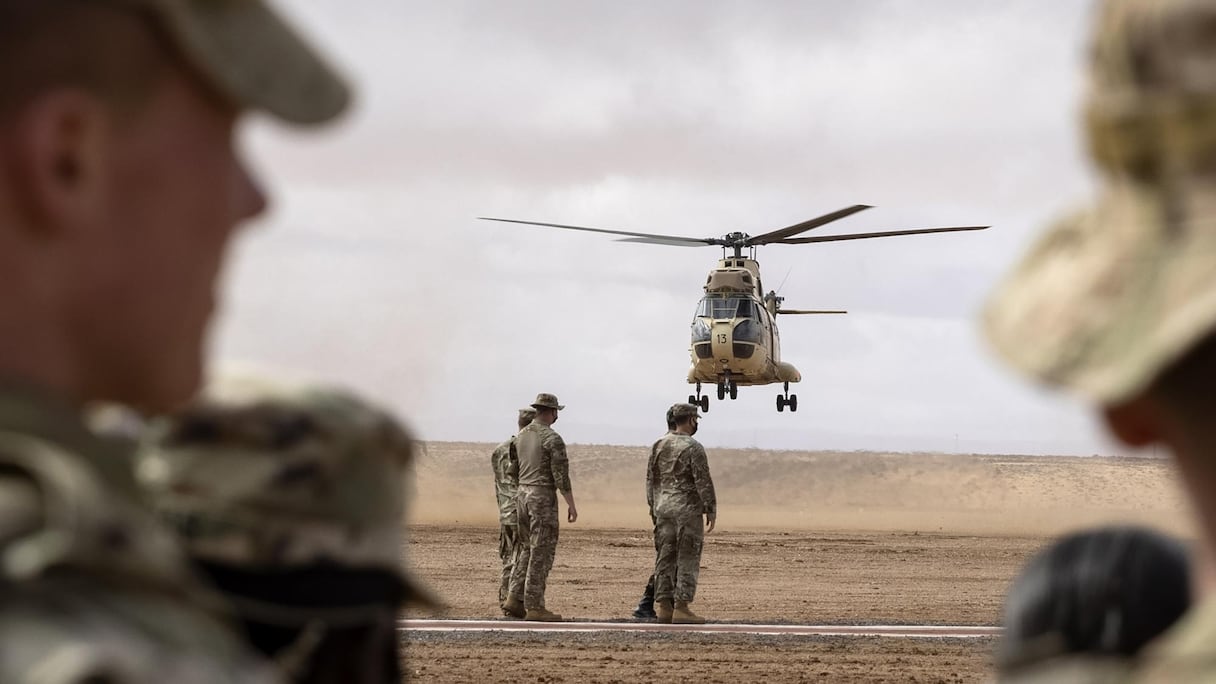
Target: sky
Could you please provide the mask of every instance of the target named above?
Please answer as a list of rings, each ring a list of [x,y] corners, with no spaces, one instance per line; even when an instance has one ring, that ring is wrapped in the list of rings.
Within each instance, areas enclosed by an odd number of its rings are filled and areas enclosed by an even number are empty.
[[[224,284],[225,305],[212,331],[211,352],[216,368],[244,367],[346,385],[394,408],[422,439],[498,442],[514,431],[515,411],[543,391],[555,393],[567,407],[555,428],[571,443],[648,444],[662,432],[665,408],[688,397],[688,330],[703,282],[721,250],[618,243],[607,236],[479,221],[486,215],[706,238],[738,230],[755,235],[856,203],[876,206],[815,234],[990,223],[989,231],[759,249],[762,274],[792,308],[847,308],[849,315],[781,318],[782,356],[802,372],[797,414],[775,412],[776,387],[742,387],[735,402],[713,402],[697,437],[709,447],[1077,454],[1120,453],[1079,403],[1027,383],[996,361],[977,331],[976,316],[987,295],[1048,221],[1089,198],[1095,184],[1077,133],[1090,1],[979,3],[969,0],[814,2],[389,1],[281,0],[277,3],[357,86],[357,104],[342,121],[321,131],[300,131],[255,118],[241,131],[246,155],[272,195],[272,208],[235,245]]]

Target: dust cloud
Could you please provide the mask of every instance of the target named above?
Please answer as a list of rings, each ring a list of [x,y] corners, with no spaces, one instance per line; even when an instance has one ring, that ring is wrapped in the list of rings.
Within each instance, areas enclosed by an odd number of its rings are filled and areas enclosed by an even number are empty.
[[[1149,458],[1103,458],[854,452],[815,452],[709,449],[709,459],[719,499],[719,530],[807,530],[935,532],[989,535],[1051,535],[1084,526],[1108,522],[1135,522],[1190,536],[1185,499],[1169,461]],[[496,526],[497,514],[489,456],[495,445],[478,443],[430,442],[418,462],[410,522],[483,526]],[[590,528],[650,528],[643,487],[647,447],[570,445],[571,474],[580,515],[577,525]]]

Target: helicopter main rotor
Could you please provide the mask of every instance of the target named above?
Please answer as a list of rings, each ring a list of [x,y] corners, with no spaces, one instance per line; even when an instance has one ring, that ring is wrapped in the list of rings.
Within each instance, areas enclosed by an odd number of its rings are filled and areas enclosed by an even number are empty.
[[[794,237],[803,233],[873,207],[871,205],[857,204],[783,228],[754,236],[741,232],[732,232],[720,237],[698,238],[607,229],[601,228],[490,217],[477,217],[485,220],[625,236],[617,241],[659,245],[691,247],[700,246],[720,246],[734,251],[734,257],[741,258],[743,249],[772,244],[803,244],[935,233],[983,230],[991,226],[965,226],[899,230],[805,237]]]

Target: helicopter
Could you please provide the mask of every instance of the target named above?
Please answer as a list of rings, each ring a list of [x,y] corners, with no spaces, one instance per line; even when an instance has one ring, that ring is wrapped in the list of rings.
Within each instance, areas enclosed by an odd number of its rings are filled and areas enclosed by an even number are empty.
[[[722,248],[722,257],[708,275],[691,325],[690,360],[687,382],[695,385],[695,394],[689,394],[688,401],[709,413],[710,396],[702,393],[703,384],[715,384],[718,401],[737,398],[739,386],[782,384],[783,390],[776,398],[776,411],[797,412],[797,395],[789,393],[789,384],[801,382],[801,373],[791,364],[781,360],[780,340],[776,318],[780,315],[820,315],[847,314],[842,310],[807,310],[782,308],[784,299],[773,290],[764,291],[756,254],[756,247],[775,244],[794,245],[924,234],[984,230],[991,226],[960,226],[799,237],[803,233],[871,208],[873,205],[857,204],[776,230],[753,236],[743,232],[731,232],[719,237],[700,238],[491,217],[477,217],[483,220],[623,236],[616,241],[671,246],[718,246]]]

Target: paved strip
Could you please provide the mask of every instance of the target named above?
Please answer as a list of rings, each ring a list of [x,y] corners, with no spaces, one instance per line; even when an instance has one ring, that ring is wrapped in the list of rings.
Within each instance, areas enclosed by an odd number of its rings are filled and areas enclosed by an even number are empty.
[[[1000,636],[1000,627],[990,626],[892,625],[799,625],[777,624],[735,624],[715,623],[699,625],[679,625],[635,622],[559,622],[551,623],[504,620],[467,620],[405,619],[399,621],[399,629],[423,631],[466,632],[487,632],[491,631],[514,632],[662,632],[769,635],[816,636],[869,636],[911,638],[970,638]]]

